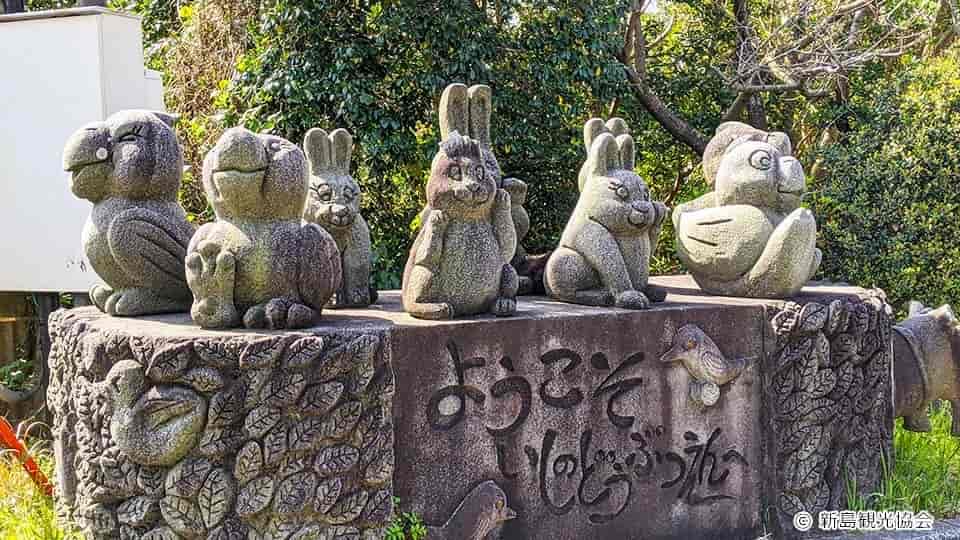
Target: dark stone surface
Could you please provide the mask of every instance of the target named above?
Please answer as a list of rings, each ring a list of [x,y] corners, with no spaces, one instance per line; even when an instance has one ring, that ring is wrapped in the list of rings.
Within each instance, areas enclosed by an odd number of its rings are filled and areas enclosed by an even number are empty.
[[[399,497],[401,509],[418,511],[438,538],[489,537],[513,540],[756,539],[771,531],[777,539],[789,535],[790,502],[812,512],[844,503],[844,494],[820,458],[846,463],[848,455],[866,456],[856,477],[860,493],[875,490],[881,449],[889,447],[890,410],[867,415],[806,395],[810,377],[832,378],[821,373],[847,364],[832,360],[842,333],[857,337],[855,369],[864,377],[871,365],[889,365],[889,354],[866,350],[890,328],[883,301],[864,289],[819,286],[806,289],[795,303],[704,296],[687,277],[658,277],[650,281],[669,290],[667,301],[647,311],[579,306],[532,296],[520,299],[516,316],[506,319],[485,315],[450,321],[425,321],[403,313],[398,292],[385,292],[375,307],[333,311],[319,325],[298,334],[244,331],[217,332],[195,328],[184,314],[132,320],[103,317],[88,308],[54,316],[54,377],[50,402],[57,415],[58,463],[77,463],[60,469],[60,510],[90,528],[117,514],[122,491],[104,498],[103,482],[124,482],[99,476],[111,443],[112,402],[87,397],[118,361],[131,357],[149,367],[152,357],[129,347],[144,335],[154,344],[234,342],[243,350],[267,336],[319,336],[325,345],[303,373],[318,381],[335,351],[363,336],[378,336],[375,366],[391,366],[397,389],[376,382],[349,399],[393,408],[380,422],[390,454],[375,454],[394,467],[391,482],[367,486],[362,468],[343,472],[344,492],[381,491]],[[336,530],[372,539],[381,524],[363,513],[346,524],[330,520],[328,510],[293,512],[297,526],[322,528],[329,537]],[[287,525],[288,515],[271,506],[260,513],[249,510],[222,523],[252,527]],[[889,381],[877,380],[846,389],[873,402],[889,399]],[[225,448],[211,465],[233,475],[244,441]],[[800,428],[819,433],[812,448],[795,445],[791,433]],[[865,422],[863,444],[837,436],[856,422]],[[366,456],[371,444],[358,427],[346,438]],[[283,408],[292,430],[305,415],[300,403]],[[773,385],[774,376],[786,366],[795,371],[795,385]],[[288,343],[269,377],[287,377]],[[247,381],[243,359],[227,371],[229,382]],[[350,371],[335,380],[352,389],[362,371]],[[190,386],[180,374],[153,384]],[[229,428],[245,441],[250,437],[238,421]],[[805,343],[828,344],[828,359]],[[260,475],[282,481],[280,465]],[[796,403],[804,412],[794,419],[786,402]],[[237,494],[252,480],[235,477]],[[150,523],[159,527],[169,517],[162,513]],[[189,355],[192,370],[206,360]],[[130,336],[118,346],[111,339],[118,334]],[[813,413],[825,406],[833,415]],[[827,489],[829,498],[811,498]]]

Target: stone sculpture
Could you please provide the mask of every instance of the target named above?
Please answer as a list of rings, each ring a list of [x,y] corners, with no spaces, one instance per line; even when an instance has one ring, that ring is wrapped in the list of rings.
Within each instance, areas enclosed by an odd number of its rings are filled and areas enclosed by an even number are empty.
[[[341,282],[340,254],[332,237],[316,224],[301,224],[308,190],[308,174],[305,154],[295,145],[279,137],[255,134],[239,126],[226,131],[204,159],[202,184],[218,219],[201,227],[191,240],[186,260],[188,281],[194,297],[191,313],[195,322],[205,328],[228,328],[242,323],[246,328],[303,328],[312,324]]]
[[[496,528],[506,522],[517,517],[516,512],[507,505],[507,497],[503,490],[493,481],[485,481],[473,488],[464,498],[444,525],[440,526],[432,526],[427,528],[427,537],[433,540],[484,540]]]
[[[632,137],[624,132],[615,137],[610,131],[597,132],[603,121],[591,120],[584,126],[585,141],[589,146],[588,157],[580,173],[581,193],[576,207],[562,235],[558,249],[551,254],[544,273],[545,289],[551,297],[567,302],[598,306],[614,306],[632,309],[645,309],[653,302],[664,301],[667,292],[648,283],[650,259],[656,248],[659,234],[667,209],[662,203],[650,200],[649,190],[644,181],[634,172],[634,149]]]
[[[330,133],[316,127],[307,132],[303,144],[310,168],[310,187],[305,219],[320,226],[334,238],[341,256],[342,282],[328,305],[333,308],[366,306],[376,301],[376,291],[370,283],[371,263],[371,245],[368,225],[360,213],[361,189],[350,173],[350,164],[353,146],[352,137],[346,129],[337,129]]]
[[[452,131],[442,143],[433,161],[431,175],[427,185],[427,206],[423,213],[423,226],[412,247],[404,270],[402,295],[404,309],[414,317],[428,319],[447,319],[457,316],[489,312],[501,317],[515,313],[518,275],[509,262],[516,250],[516,235],[511,212],[510,195],[504,189],[498,188],[494,177],[486,167],[480,142]]]
[[[160,322],[152,319],[130,319],[118,324],[89,308],[55,312],[51,317],[51,379],[47,399],[54,411],[53,429],[57,437],[57,509],[59,517],[91,540],[154,540],[280,538],[380,539],[392,515],[394,445],[391,418],[394,384],[387,337],[380,328],[350,329],[326,327],[321,335],[300,332],[269,335],[241,330],[222,335],[197,329],[183,313]]]
[[[460,82],[448,85],[442,94],[439,109],[439,121],[442,140],[446,140],[453,131],[468,136],[480,144],[483,157],[483,165],[498,187],[508,192],[511,199],[511,211],[517,238],[515,251],[509,259],[519,275],[519,294],[531,294],[537,286],[535,282],[536,276],[526,272],[528,266],[524,263],[528,255],[521,243],[529,231],[530,224],[529,217],[524,207],[527,193],[527,185],[519,179],[510,177],[504,178],[498,161],[493,151],[491,139],[492,91],[488,85],[475,85],[468,87]]]
[[[184,271],[184,258],[189,240],[194,231],[177,199],[183,166],[182,154],[173,128],[174,118],[164,113],[134,110],[116,112],[102,122],[89,123],[70,136],[64,148],[63,168],[70,173],[70,188],[77,197],[91,201],[94,205],[82,234],[85,255],[105,285],[95,285],[90,292],[91,301],[101,310],[112,315],[129,316],[185,311],[189,308],[191,299]]]
[[[821,253],[816,247],[816,222],[811,211],[799,207],[805,188],[805,177],[802,167],[792,154],[789,138],[783,133],[768,133],[737,122],[729,122],[721,125],[705,151],[703,164],[705,177],[714,190],[693,201],[678,206],[673,212],[678,256],[703,290],[715,294],[736,296],[780,298],[794,296],[815,273],[821,260]]]
[[[737,378],[748,364],[748,359],[744,358],[727,359],[716,344],[704,331],[694,324],[687,324],[678,329],[673,338],[670,349],[660,357],[662,363],[681,362],[691,376],[690,389],[690,397],[696,404],[707,407],[715,405],[721,396],[720,387]]]
[[[960,324],[948,304],[935,309],[926,308],[920,302],[911,302],[908,318],[894,326],[894,371],[895,415],[904,417],[904,427],[910,431],[927,432],[932,428],[927,415],[930,403],[936,400],[948,400],[952,409],[952,435],[960,438]]]

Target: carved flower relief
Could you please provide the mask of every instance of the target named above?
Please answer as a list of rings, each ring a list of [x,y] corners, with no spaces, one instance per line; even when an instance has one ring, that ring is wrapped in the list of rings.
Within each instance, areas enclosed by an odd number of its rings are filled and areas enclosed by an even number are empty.
[[[148,384],[143,367],[134,360],[124,360],[115,364],[110,370],[104,382],[113,402],[113,413],[110,424],[110,433],[118,448],[135,462],[143,465],[170,466],[175,464],[189,453],[199,440],[206,420],[207,405],[205,400],[193,389],[171,384]]]

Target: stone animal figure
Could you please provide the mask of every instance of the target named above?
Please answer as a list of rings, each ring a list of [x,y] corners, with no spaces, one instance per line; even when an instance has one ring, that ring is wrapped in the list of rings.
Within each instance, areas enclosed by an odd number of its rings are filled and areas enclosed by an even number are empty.
[[[960,324],[949,304],[935,309],[926,308],[920,302],[911,302],[908,318],[893,326],[895,416],[904,418],[904,427],[910,431],[927,432],[932,428],[927,415],[930,403],[936,400],[948,400],[952,409],[952,435],[960,438]]]
[[[553,298],[567,302],[598,306],[613,306],[632,309],[644,309],[665,299],[666,291],[648,284],[650,259],[656,248],[659,233],[668,209],[661,202],[651,201],[647,185],[634,171],[634,150],[632,137],[626,133],[615,137],[612,133],[604,132],[593,137],[589,129],[585,129],[590,145],[586,164],[581,171],[583,187],[576,207],[562,234],[559,246],[551,255],[546,266],[544,277],[546,291]]]
[[[783,133],[768,133],[737,122],[729,122],[721,125],[705,151],[703,163],[704,174],[715,190],[693,201],[678,206],[673,212],[678,256],[703,290],[715,294],[750,297],[782,298],[795,295],[815,273],[821,260],[821,252],[816,247],[816,222],[811,211],[799,207],[805,188],[805,175],[799,162],[792,156],[789,138]]]
[[[370,284],[371,264],[371,243],[368,225],[360,213],[361,189],[350,173],[350,164],[353,146],[352,136],[346,129],[337,129],[329,134],[318,127],[307,131],[303,145],[310,166],[310,186],[307,205],[304,216],[307,221],[317,224],[331,235],[336,243],[341,256],[342,283],[328,305],[332,308],[367,306],[376,301],[376,291]]]
[[[509,262],[515,250],[516,234],[511,215],[510,196],[504,189],[500,189],[484,165],[484,156],[478,141],[452,132],[440,145],[440,149],[433,161],[431,174],[427,186],[427,206],[423,213],[423,225],[411,249],[404,271],[402,296],[404,309],[414,317],[428,319],[447,319],[457,316],[490,312],[500,317],[515,313],[518,275]]]
[[[720,387],[738,377],[750,360],[743,358],[727,359],[713,340],[701,329],[693,324],[687,324],[678,329],[674,337],[670,349],[659,358],[664,363],[681,362],[691,376],[690,389],[690,397],[694,402],[703,406],[712,406],[719,400],[721,392]]]
[[[205,328],[224,328],[236,326],[241,322],[246,328],[303,328],[314,322],[341,282],[340,256],[333,238],[318,225],[301,222],[308,190],[308,173],[305,155],[296,145],[279,137],[256,134],[239,126],[226,131],[206,156],[203,165],[203,186],[216,215],[216,221],[202,226],[191,240],[186,261],[188,282],[195,298],[191,312],[195,322]]]
[[[508,521],[517,517],[516,512],[507,505],[507,498],[502,489],[493,481],[485,481],[474,488],[467,494],[443,526],[427,526],[427,538],[434,540],[484,540],[497,527]]]
[[[158,466],[173,466],[194,447],[202,435],[206,416],[206,401],[190,388],[173,385],[157,385],[150,387],[145,379],[143,367],[134,360],[122,360],[112,366],[103,383],[112,397],[113,411],[110,424],[111,437],[121,451],[134,461],[143,465]]]
[[[70,173],[70,189],[77,197],[91,201],[94,206],[81,234],[85,255],[105,285],[95,285],[90,292],[91,301],[102,311],[111,315],[132,316],[189,310],[191,298],[184,271],[184,258],[189,240],[194,231],[177,199],[183,167],[182,153],[173,128],[174,118],[164,113],[134,110],[116,112],[104,121],[88,124],[72,134],[66,143],[63,156],[63,168]]]
[[[488,85],[474,85],[470,87],[460,83],[455,83],[447,86],[442,94],[439,109],[439,121],[442,140],[446,140],[453,131],[468,136],[480,144],[487,172],[495,181],[496,185],[509,193],[511,200],[511,211],[517,238],[517,247],[510,261],[519,274],[519,294],[531,294],[538,285],[533,281],[536,277],[523,271],[527,268],[524,264],[527,254],[521,242],[528,233],[530,225],[529,217],[523,205],[527,195],[527,184],[516,178],[503,178],[502,170],[493,151],[491,139],[492,91]]]

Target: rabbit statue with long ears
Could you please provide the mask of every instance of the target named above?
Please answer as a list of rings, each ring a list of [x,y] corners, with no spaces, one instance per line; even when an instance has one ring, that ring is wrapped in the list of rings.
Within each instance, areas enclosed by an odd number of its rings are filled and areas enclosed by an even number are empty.
[[[492,91],[489,86],[479,84],[468,87],[460,82],[448,85],[442,94],[439,109],[439,121],[442,140],[446,140],[452,132],[469,137],[479,143],[481,149],[483,163],[488,175],[493,178],[498,188],[502,188],[510,195],[512,216],[517,239],[516,248],[510,259],[512,266],[519,271],[527,267],[526,263],[527,254],[521,242],[528,233],[530,225],[529,217],[523,205],[527,194],[527,186],[523,181],[512,177],[504,178],[499,164],[493,151],[491,139]],[[520,294],[527,294],[533,291],[534,285],[530,276],[521,274],[519,288]]]
[[[650,200],[649,190],[645,183],[634,171],[634,147],[632,137],[625,132],[615,136],[606,126],[611,125],[620,130],[619,120],[606,123],[594,118],[584,126],[585,142],[589,148],[587,160],[580,172],[581,193],[576,207],[562,235],[559,247],[553,253],[547,263],[544,279],[547,292],[552,298],[571,303],[639,309],[649,308],[650,303],[664,300],[666,292],[648,284],[650,262],[667,209],[662,203]]]
[[[341,257],[342,279],[341,285],[327,305],[333,308],[366,306],[376,301],[376,291],[370,284],[371,261],[371,245],[369,227],[360,212],[361,188],[349,172],[353,145],[352,137],[348,131],[341,128],[329,133],[319,128],[313,128],[307,132],[303,145],[310,169],[310,185],[304,219],[325,229],[334,238]]]

